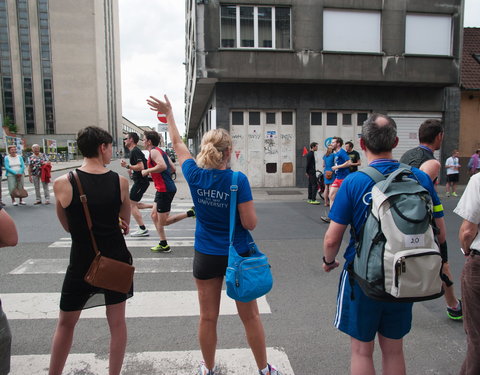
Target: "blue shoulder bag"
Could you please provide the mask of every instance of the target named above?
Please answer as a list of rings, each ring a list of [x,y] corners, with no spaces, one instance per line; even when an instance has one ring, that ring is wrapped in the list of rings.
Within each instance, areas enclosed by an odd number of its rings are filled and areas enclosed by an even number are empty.
[[[243,302],[248,302],[267,294],[271,289],[273,284],[273,280],[270,267],[267,256],[259,251],[249,231],[248,234],[249,250],[246,256],[242,256],[238,254],[234,246],[234,237],[236,216],[237,200],[237,193],[238,187],[237,183],[238,177],[238,172],[233,172],[231,189],[230,206],[230,223],[229,240],[230,238],[228,265],[226,272],[226,279],[227,295],[235,300]]]

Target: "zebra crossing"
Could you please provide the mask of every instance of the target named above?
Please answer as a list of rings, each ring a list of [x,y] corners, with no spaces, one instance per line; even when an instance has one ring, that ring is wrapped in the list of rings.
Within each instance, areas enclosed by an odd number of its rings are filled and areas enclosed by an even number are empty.
[[[148,249],[158,243],[155,227],[151,221],[148,210],[141,210],[150,233],[149,237],[136,237],[126,236],[127,246],[133,254],[136,271],[134,297],[128,300],[126,309],[127,325],[137,323],[142,319],[157,319],[171,321],[183,319],[191,320],[195,327],[199,314],[198,298],[192,277],[193,248],[195,224],[195,219],[187,219],[166,228],[168,241],[173,250],[170,254],[155,254]],[[198,348],[196,328],[185,332],[179,332],[179,336],[189,336],[191,344],[183,350],[162,350],[169,347],[168,342],[156,346],[153,342],[151,351],[140,350],[135,352],[135,343],[129,342],[122,373],[126,375],[136,374],[195,374],[202,356]],[[47,290],[40,292],[5,293],[0,290],[2,305],[11,325],[15,341],[15,327],[46,321],[55,324],[58,314],[60,290]],[[58,281],[62,279],[69,261],[68,257],[72,239],[68,237],[61,237],[45,246],[49,257],[32,254],[7,271],[5,277],[20,278],[53,278]],[[245,340],[243,345],[234,347],[218,347],[216,361],[221,374],[245,375],[258,373],[253,356]],[[108,374],[108,356],[102,346],[103,353],[97,353],[96,348],[79,352],[78,348],[69,355],[63,374]],[[11,375],[44,374],[48,373],[49,353],[48,347],[40,352],[28,353],[22,352],[20,344],[15,346],[12,354]],[[268,359],[286,374],[294,374],[286,352],[280,347],[267,347]],[[223,292],[220,309],[220,319],[225,319],[230,316],[237,320],[236,325],[242,325],[236,316],[237,312],[235,303]],[[80,322],[88,322],[87,326],[95,326],[94,322],[105,318],[105,307],[98,307],[82,311]],[[273,313],[266,296],[258,299],[259,313],[266,317]],[[172,212],[183,212],[192,206],[192,201],[174,201]],[[163,338],[160,331],[157,340],[161,342]],[[30,194],[34,186],[26,187]],[[132,219],[132,231],[136,224]]]

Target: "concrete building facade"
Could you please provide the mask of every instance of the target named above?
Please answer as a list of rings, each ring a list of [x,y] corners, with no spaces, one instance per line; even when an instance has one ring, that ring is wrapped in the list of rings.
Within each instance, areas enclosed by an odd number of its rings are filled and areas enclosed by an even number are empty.
[[[74,139],[78,130],[89,125],[96,125],[109,131],[114,138],[114,146],[121,145],[122,133],[118,2],[114,0],[81,0],[0,0],[0,88],[2,103],[0,110],[2,117],[8,116],[17,126],[18,134],[24,137],[27,145],[34,143],[42,144],[42,138],[57,139],[57,146],[65,146],[67,140]]]
[[[387,113],[397,121],[400,143],[394,154],[398,158],[408,149],[418,144],[418,127],[424,119],[435,117],[444,120],[446,140],[440,156],[443,161],[450,153],[451,145],[458,145],[460,92],[459,82],[463,13],[463,0],[432,1],[428,0],[316,0],[236,1],[186,0],[186,55],[187,80],[186,91],[186,118],[187,134],[197,153],[202,135],[212,127],[228,128],[234,139],[233,168],[241,170],[248,175],[253,186],[305,186],[305,162],[301,151],[313,141],[320,142],[320,157],[332,136],[339,136],[356,144],[364,120],[373,112]]]

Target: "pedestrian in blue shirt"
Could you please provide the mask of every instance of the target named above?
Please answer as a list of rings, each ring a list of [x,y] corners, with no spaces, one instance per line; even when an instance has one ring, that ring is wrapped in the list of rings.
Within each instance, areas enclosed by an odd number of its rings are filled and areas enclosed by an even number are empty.
[[[411,330],[412,310],[412,303],[388,302],[377,301],[366,296],[354,279],[352,287],[349,282],[349,274],[346,266],[352,261],[355,254],[356,233],[360,233],[368,215],[371,201],[371,192],[374,182],[370,177],[362,173],[352,173],[345,178],[339,190],[329,215],[331,222],[324,238],[324,247],[323,268],[327,273],[340,265],[336,258],[339,251],[345,231],[350,225],[350,240],[344,255],[346,261],[340,279],[337,301],[336,315],[334,323],[337,328],[351,337],[351,375],[375,375],[373,358],[374,342],[377,333],[382,355],[383,373],[391,375],[406,375],[406,369],[403,348],[403,337]],[[392,151],[398,143],[395,121],[386,115],[374,114],[363,124],[360,144],[369,164],[386,176],[400,167],[398,161],[392,159]],[[412,172],[418,180],[429,192],[432,198],[435,222],[439,230],[438,240],[441,245],[445,243],[445,226],[443,209],[432,182],[428,175],[416,168],[412,168]],[[353,288],[355,298],[351,299],[351,288]]]
[[[228,262],[230,189],[233,172],[230,168],[230,160],[232,153],[232,138],[225,129],[210,130],[202,137],[201,150],[195,162],[183,141],[176,126],[171,105],[166,95],[165,102],[152,97],[146,100],[151,109],[166,114],[170,137],[191,192],[196,214],[195,249],[193,265],[193,273],[197,287],[200,307],[199,340],[204,361],[200,365],[198,375],[215,375],[215,353],[217,341],[217,324],[223,280]],[[239,315],[245,328],[247,340],[251,348],[261,375],[282,375],[267,362],[265,335],[256,300],[247,303],[235,301]],[[241,171],[238,176],[237,215],[234,237],[234,245],[240,255],[248,253],[247,232],[255,228],[257,221],[251,190],[247,177]]]

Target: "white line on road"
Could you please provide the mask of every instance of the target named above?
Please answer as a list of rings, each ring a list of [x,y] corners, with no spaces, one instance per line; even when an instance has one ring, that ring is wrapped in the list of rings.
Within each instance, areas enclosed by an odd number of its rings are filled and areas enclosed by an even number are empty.
[[[135,273],[168,273],[191,272],[193,259],[192,257],[181,257],[177,258],[164,257],[160,258],[134,258]],[[67,268],[69,263],[69,259],[66,258],[62,259],[29,259],[13,270],[8,274],[65,274]]]
[[[190,375],[196,372],[202,356],[200,351],[167,351],[159,352],[126,353],[122,374],[163,374]],[[217,366],[222,374],[237,375],[253,374],[258,372],[251,350],[246,348],[235,348],[231,349],[217,349],[216,354]],[[72,353],[68,357],[64,372],[66,374],[80,374],[103,375],[108,373],[108,356],[91,353],[80,354]],[[48,372],[50,355],[14,355],[11,359],[11,375],[42,375]],[[283,349],[268,347],[267,352],[268,361],[273,364],[285,375],[295,375],[292,368],[287,355]]]
[[[196,291],[163,291],[161,292],[136,292],[133,298],[127,300],[126,318],[147,317],[167,317],[190,316],[199,316],[198,296]],[[26,319],[54,319],[58,318],[60,293],[6,293],[1,295],[2,307],[9,320]],[[238,314],[235,303],[223,290],[220,309],[220,315],[233,315]],[[81,318],[105,318],[105,308],[93,308],[82,311]],[[267,314],[271,313],[270,307],[265,297],[261,297],[257,301],[260,313]]]
[[[126,237],[126,243],[127,247],[152,247],[157,245],[159,241],[158,239],[145,239],[145,236],[143,239],[135,238],[130,238]],[[168,244],[172,247],[193,247],[194,243],[194,240],[178,240],[168,240]],[[70,248],[72,243],[70,239],[66,240],[60,240],[52,243],[48,246],[51,248]]]

